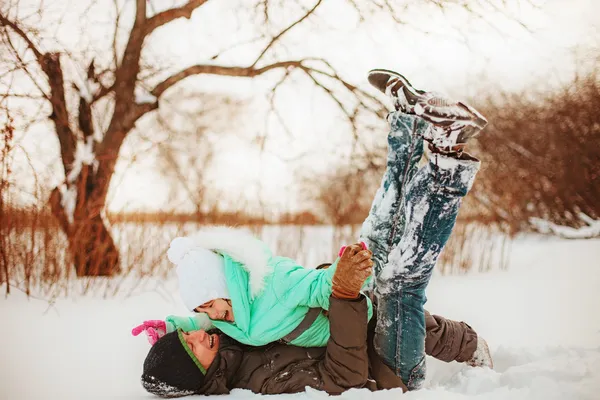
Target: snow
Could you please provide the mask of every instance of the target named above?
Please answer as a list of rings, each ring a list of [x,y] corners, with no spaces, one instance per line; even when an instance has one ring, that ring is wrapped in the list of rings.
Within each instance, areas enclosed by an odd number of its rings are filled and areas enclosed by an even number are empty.
[[[80,97],[84,99],[86,103],[91,104],[93,100],[94,95],[100,87],[98,83],[93,80],[88,78],[89,79],[82,80],[76,85],[79,91]]]
[[[600,237],[600,220],[595,220],[583,213],[579,213],[580,219],[589,225],[578,228],[574,228],[566,226],[561,226],[545,220],[537,218],[530,218],[530,222],[540,233],[551,233],[567,239],[580,239]]]
[[[495,370],[472,368],[465,365],[428,359],[428,376],[424,390],[403,394],[398,390],[375,392],[354,389],[342,395],[341,399],[372,399],[443,400],[466,399],[507,400],[597,399],[600,392],[600,319],[597,312],[600,301],[600,267],[600,239],[574,240],[521,237],[512,245],[510,269],[464,275],[442,276],[436,273],[429,287],[427,309],[433,313],[469,322],[488,342],[495,362]],[[50,303],[14,292],[4,300],[0,309],[0,361],[0,399],[88,399],[92,398],[137,400],[155,398],[144,391],[140,382],[142,364],[149,347],[143,336],[131,337],[130,329],[145,319],[163,318],[169,314],[185,314],[185,308],[178,297],[175,279],[155,280],[153,288],[136,286],[126,279],[119,283],[124,288],[131,288],[131,294],[108,298],[97,295],[56,300]],[[324,393],[310,389],[297,395],[279,395],[278,399],[317,399],[329,397]],[[234,390],[231,395],[218,399],[231,400],[257,399],[262,397],[243,390]]]
[[[80,173],[82,169],[83,165],[93,165],[96,169],[98,162],[95,157],[94,150],[94,139],[91,135],[84,140],[86,141],[78,140],[76,148],[75,157],[72,168],[67,177],[67,182],[71,183],[75,182]]]
[[[136,85],[134,92],[135,99],[135,103],[138,104],[152,104],[157,102],[158,101],[157,97],[150,93],[149,91],[142,87],[138,85]]]
[[[76,145],[75,158],[72,165],[72,168],[66,178],[66,184],[59,185],[59,189],[61,193],[61,204],[66,214],[69,223],[73,222],[75,209],[77,198],[77,187],[74,185],[84,165],[91,165],[94,169],[95,172],[98,167],[98,161],[95,157],[94,148],[94,138],[90,136],[84,140],[78,140]]]
[[[58,186],[61,194],[61,205],[67,217],[68,222],[72,223],[74,219],[74,213],[76,205],[77,195],[77,189],[74,185],[68,186],[66,184],[62,184]]]
[[[389,264],[381,271],[381,277],[388,280],[397,275],[405,272],[406,266],[413,263],[418,255],[422,253],[422,248],[416,239],[409,243],[402,241],[389,252]],[[416,202],[416,204],[411,203],[407,203],[407,212],[406,221],[424,221],[430,206],[428,202]],[[417,229],[420,228],[421,224],[407,224],[407,233],[408,237],[415,238]],[[426,258],[429,254],[429,251],[425,256]]]

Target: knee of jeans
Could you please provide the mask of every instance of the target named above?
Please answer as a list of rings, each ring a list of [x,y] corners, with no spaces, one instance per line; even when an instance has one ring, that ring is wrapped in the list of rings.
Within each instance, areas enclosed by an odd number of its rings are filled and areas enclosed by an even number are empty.
[[[431,278],[435,264],[426,264],[428,265],[423,265],[413,271],[407,271],[398,275],[398,280],[399,284],[403,287],[411,287],[422,288],[426,287]]]

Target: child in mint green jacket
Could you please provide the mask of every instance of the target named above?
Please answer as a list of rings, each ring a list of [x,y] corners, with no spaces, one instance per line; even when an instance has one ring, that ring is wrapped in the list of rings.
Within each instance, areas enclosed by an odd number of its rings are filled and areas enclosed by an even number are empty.
[[[160,332],[170,332],[180,328],[185,331],[203,329],[212,326],[238,341],[249,345],[258,346],[281,340],[293,345],[308,347],[325,346],[329,337],[329,322],[327,316],[319,310],[328,310],[333,278],[339,258],[330,268],[325,270],[307,269],[288,258],[275,256],[265,244],[250,234],[238,229],[223,227],[211,227],[203,230],[192,236],[173,239],[167,256],[177,267],[181,295],[187,308],[200,313],[189,317],[168,316],[165,321],[148,321],[136,328],[135,334],[148,329]],[[369,300],[369,320],[372,315],[372,306]]]

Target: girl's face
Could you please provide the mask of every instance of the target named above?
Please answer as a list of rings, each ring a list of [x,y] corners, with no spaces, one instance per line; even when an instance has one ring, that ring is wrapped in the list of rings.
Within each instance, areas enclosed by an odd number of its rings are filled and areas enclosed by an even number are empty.
[[[219,298],[214,300],[209,301],[195,308],[194,311],[201,313],[206,313],[211,320],[219,320],[231,322],[234,322],[234,317],[231,302],[231,300]]]

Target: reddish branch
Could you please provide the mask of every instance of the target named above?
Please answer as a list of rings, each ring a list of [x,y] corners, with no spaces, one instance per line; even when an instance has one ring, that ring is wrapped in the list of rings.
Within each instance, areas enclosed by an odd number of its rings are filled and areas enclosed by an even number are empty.
[[[307,68],[302,64],[302,60],[284,61],[271,64],[260,68],[248,67],[235,67],[212,65],[196,65],[185,69],[171,76],[156,86],[151,92],[154,96],[158,97],[171,87],[180,81],[190,76],[200,74],[209,74],[225,76],[244,77],[254,77],[262,74],[268,71],[279,68]]]
[[[167,10],[159,13],[148,19],[145,28],[146,35],[152,32],[157,28],[179,18],[185,18],[190,19],[192,14],[194,10],[198,8],[209,0],[193,0],[180,7]]]
[[[92,136],[94,132],[94,128],[92,118],[92,113],[91,104],[87,102],[86,98],[80,95],[78,121],[79,127],[85,138]],[[93,61],[89,64],[87,76],[88,81],[95,80],[94,71],[94,65]]]
[[[0,13],[0,24],[3,26],[8,26],[16,33],[26,42],[28,47],[34,54],[39,61],[43,54],[39,51],[35,45],[23,30],[15,23],[11,21],[4,15]]]
[[[59,54],[55,53],[42,53],[37,47],[31,39],[18,24],[10,20],[4,15],[0,13],[0,23],[4,26],[8,26],[20,37],[24,40],[28,47],[33,53],[46,76],[50,87],[50,94],[49,99],[52,105],[52,113],[49,118],[54,122],[61,149],[61,155],[66,176],[70,171],[74,160],[75,148],[75,139],[69,123],[69,118],[65,96],[63,71],[61,67]]]
[[[121,64],[117,69],[115,75],[115,111],[114,115],[120,115],[133,102],[135,85],[139,71],[139,63],[143,44],[146,33],[144,29],[146,18],[146,0],[136,0],[137,6],[135,20],[129,36],[127,44],[125,48]],[[119,122],[113,117],[111,125]]]

